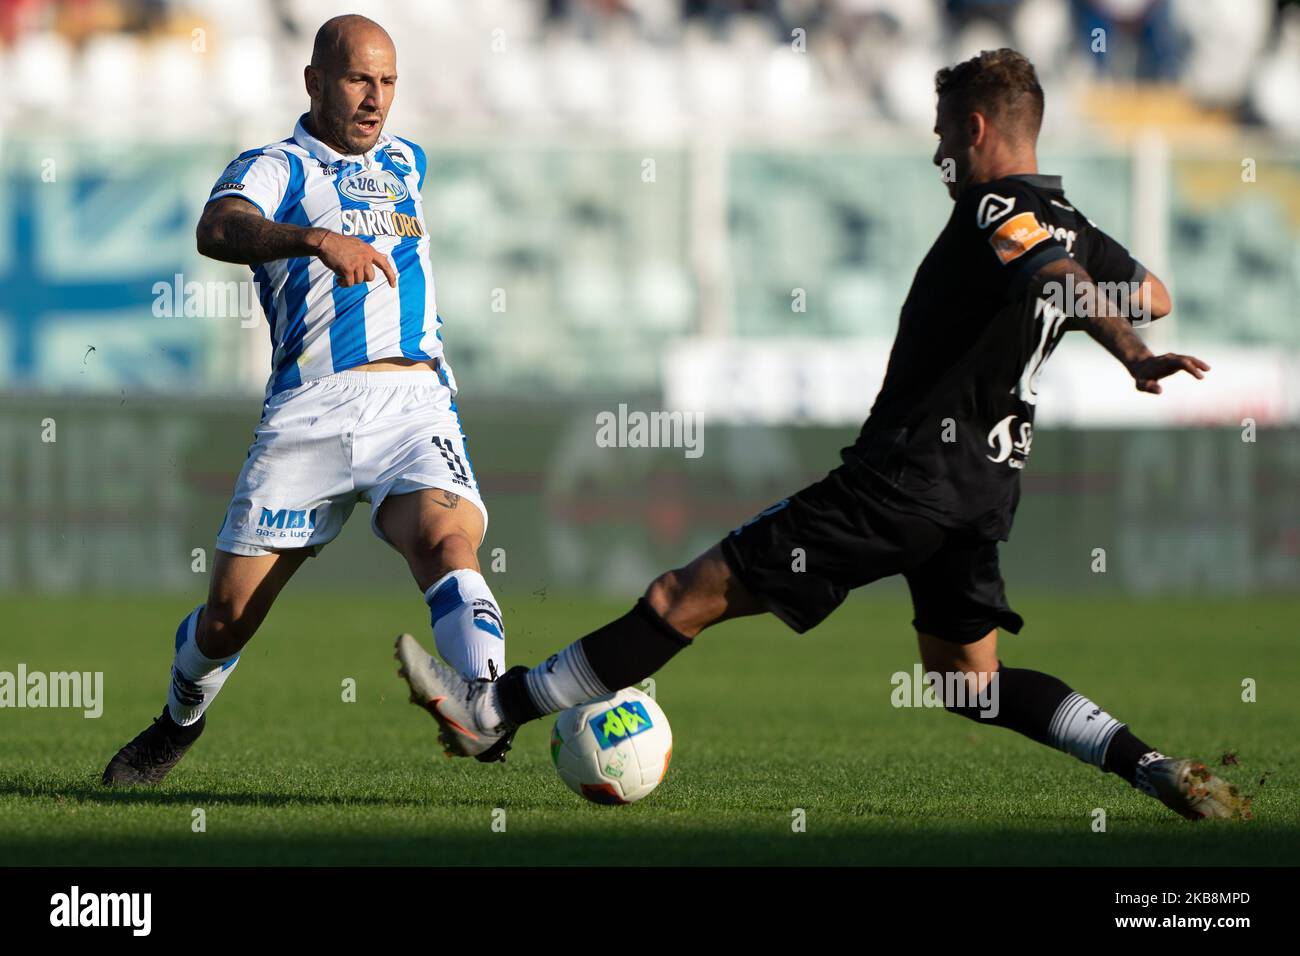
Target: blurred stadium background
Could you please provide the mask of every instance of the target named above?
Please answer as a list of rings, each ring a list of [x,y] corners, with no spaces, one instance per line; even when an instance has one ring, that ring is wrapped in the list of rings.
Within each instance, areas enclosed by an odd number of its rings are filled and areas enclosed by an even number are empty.
[[[1249,593],[1300,587],[1300,5],[1262,0],[426,0],[342,4],[327,0],[0,0],[0,418],[0,592],[202,593],[212,542],[258,416],[270,347],[258,306],[239,285],[249,273],[198,257],[192,231],[212,183],[237,152],[285,137],[306,105],[301,76],[316,27],[334,13],[364,12],[395,36],[401,78],[388,129],[422,143],[431,157],[425,193],[439,309],[476,469],[492,514],[484,561],[503,548],[507,590],[544,594],[547,587],[631,594],[753,513],[832,467],[871,405],[911,275],[951,208],[931,163],[934,69],[985,49],[1012,44],[1035,61],[1048,96],[1040,168],[1063,175],[1071,199],[1170,283],[1176,312],[1148,332],[1154,347],[1192,351],[1215,366],[1206,383],[1177,382],[1159,399],[1138,395],[1095,345],[1071,340],[1052,359],[1015,539],[1003,552],[1013,597],[1030,589],[1088,594]],[[597,448],[594,413],[618,408],[702,411],[706,453]],[[357,520],[294,587],[409,585],[404,567]],[[1096,548],[1107,550],[1107,573],[1093,573]]]

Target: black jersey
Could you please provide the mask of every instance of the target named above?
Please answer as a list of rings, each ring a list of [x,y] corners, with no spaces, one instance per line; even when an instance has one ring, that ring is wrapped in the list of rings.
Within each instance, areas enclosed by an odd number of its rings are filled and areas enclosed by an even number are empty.
[[[1063,299],[1040,295],[1028,280],[1050,261],[1073,256],[1098,283],[1140,280],[1145,272],[1121,245],[1100,230],[1065,198],[1058,176],[1014,175],[967,189],[956,202],[948,223],[918,268],[904,304],[882,389],[855,444],[843,450],[844,461],[866,466],[873,481],[883,481],[900,506],[916,510],[947,526],[993,540],[1007,538],[1019,494],[1019,475],[1030,452],[1039,373],[1064,331]]]

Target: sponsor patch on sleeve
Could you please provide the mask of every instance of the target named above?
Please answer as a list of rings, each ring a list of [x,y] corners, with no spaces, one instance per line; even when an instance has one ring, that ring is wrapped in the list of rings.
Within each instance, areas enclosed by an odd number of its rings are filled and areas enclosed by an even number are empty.
[[[1001,225],[989,238],[989,242],[1001,262],[1007,264],[1020,257],[1037,245],[1051,237],[1051,233],[1038,222],[1033,212],[1026,211],[1014,216]]]
[[[251,157],[243,159],[237,159],[231,162],[221,176],[222,180],[238,180],[252,163],[255,157]]]

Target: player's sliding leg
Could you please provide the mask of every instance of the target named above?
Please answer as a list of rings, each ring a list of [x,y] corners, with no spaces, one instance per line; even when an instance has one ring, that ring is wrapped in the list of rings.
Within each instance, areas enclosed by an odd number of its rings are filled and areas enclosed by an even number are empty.
[[[105,785],[158,784],[196,741],[206,725],[205,712],[233,672],[240,653],[265,618],[277,595],[311,552],[303,549],[256,556],[235,555],[221,550],[216,551],[207,602],[190,612],[178,626],[167,702],[159,718],[117,752],[104,771],[102,781]]]
[[[575,642],[537,667],[514,675],[498,687],[496,696],[502,717],[513,725],[560,711],[642,681],[659,670],[704,629],[727,619],[763,613],[764,609],[734,575],[716,545],[683,568],[667,572],[655,580],[630,612]]]
[[[659,576],[630,612],[573,643],[534,669],[513,668],[494,684],[465,682],[422,652],[412,639],[399,638],[398,655],[414,695],[426,703],[442,727],[440,738],[450,754],[476,755],[524,722],[580,704],[641,681],[655,673],[704,629],[726,619],[760,613],[765,610],[732,573],[717,545],[684,567]]]
[[[986,725],[1005,727],[1115,774],[1190,820],[1211,817],[1250,818],[1250,800],[1211,773],[1203,764],[1170,758],[1135,736],[1128,727],[1055,677],[1032,669],[1008,668],[999,661],[997,651],[997,629],[968,644],[955,643],[918,631],[921,658],[928,674],[934,674],[941,685],[935,687],[947,710]],[[965,682],[947,680],[947,675],[960,675]]]

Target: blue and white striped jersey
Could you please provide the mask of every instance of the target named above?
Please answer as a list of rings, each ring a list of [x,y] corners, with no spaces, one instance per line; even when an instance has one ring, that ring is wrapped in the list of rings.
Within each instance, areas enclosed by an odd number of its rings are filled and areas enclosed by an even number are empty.
[[[321,228],[362,239],[389,257],[399,278],[395,289],[380,272],[373,282],[342,289],[333,273],[316,257],[275,260],[251,267],[269,325],[274,353],[267,397],[319,377],[383,358],[431,359],[443,354],[420,190],[428,168],[424,151],[413,142],[384,133],[366,155],[343,156],[306,131],[301,117],[290,139],[242,153],[224,170],[207,201],[234,195],[256,205],[269,220]]]

